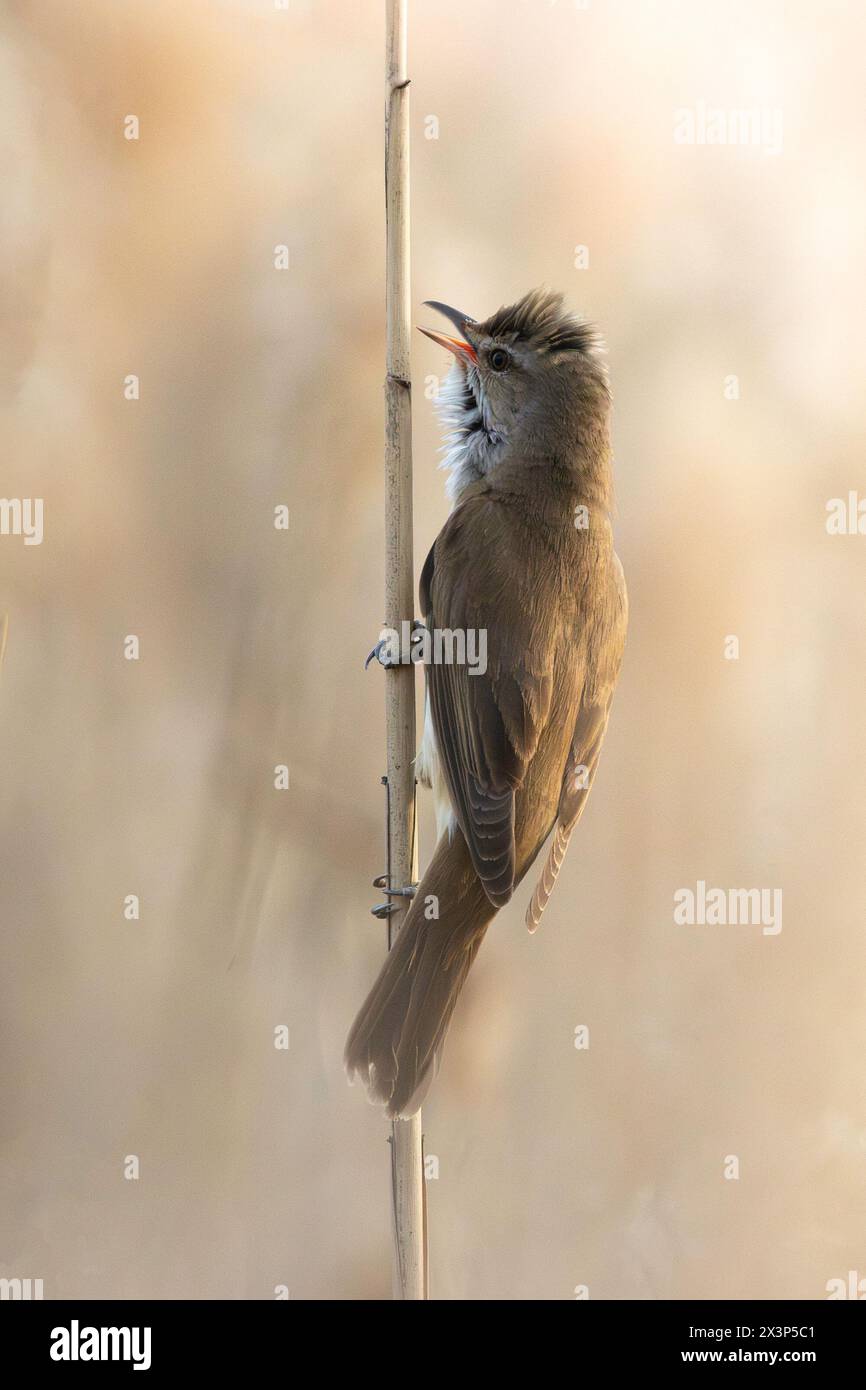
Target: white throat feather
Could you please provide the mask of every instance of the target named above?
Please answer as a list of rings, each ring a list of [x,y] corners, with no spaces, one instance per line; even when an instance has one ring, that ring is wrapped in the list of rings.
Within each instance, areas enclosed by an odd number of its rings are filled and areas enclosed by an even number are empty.
[[[446,493],[452,505],[456,506],[466,488],[486,475],[499,457],[505,438],[493,427],[486,405],[479,375],[474,366],[454,361],[441,387],[435,404],[444,429],[443,454],[440,466],[449,472]]]

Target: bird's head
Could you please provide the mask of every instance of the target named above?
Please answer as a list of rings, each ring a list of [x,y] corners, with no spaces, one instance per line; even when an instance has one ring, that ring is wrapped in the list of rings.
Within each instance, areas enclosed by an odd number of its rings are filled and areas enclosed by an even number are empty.
[[[452,470],[449,489],[454,500],[468,484],[489,472],[507,454],[529,460],[550,459],[579,469],[583,451],[596,448],[601,433],[606,437],[610,399],[600,343],[593,326],[563,309],[563,295],[537,289],[482,322],[435,300],[426,303],[449,320],[458,336],[421,329],[429,338],[453,352],[455,361],[440,395],[441,412],[447,429],[445,466]]]

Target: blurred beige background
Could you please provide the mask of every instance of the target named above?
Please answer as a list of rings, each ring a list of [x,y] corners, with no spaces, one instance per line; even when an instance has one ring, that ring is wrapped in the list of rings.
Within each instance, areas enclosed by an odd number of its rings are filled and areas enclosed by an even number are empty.
[[[383,5],[322,0],[54,4],[10,3],[1,27],[4,496],[45,498],[45,543],[0,536],[0,608],[10,619],[0,694],[2,969],[0,984],[0,1277],[43,1277],[46,1297],[273,1298],[376,1298],[390,1295],[386,1125],[341,1072],[343,1035],[383,956],[370,879],[383,868],[383,675],[361,665],[382,621]],[[411,0],[414,302],[440,297],[479,317],[545,281],[600,324],[610,344],[619,506],[617,535],[633,606],[627,658],[596,790],[538,937],[522,928],[529,881],[490,932],[460,1007],[426,1115],[433,1296],[448,1299],[570,1299],[583,1283],[593,1298],[824,1297],[828,1279],[866,1272],[864,922],[865,538],[826,534],[826,500],[865,486],[863,17],[853,4],[598,0]],[[415,343],[416,569],[447,513],[426,379],[445,370],[444,354],[419,335]],[[696,884],[784,889],[784,928],[674,926],[673,892]],[[699,105],[783,111],[783,150],[676,144],[674,112]],[[291,766],[290,791],[272,789],[276,763]],[[288,536],[271,524],[278,503],[292,509]],[[127,374],[141,377],[140,401],[123,399]],[[277,1024],[292,1032],[288,1054],[272,1046]],[[122,915],[129,893],[141,897],[140,922]],[[127,1154],[140,1156],[140,1180],[123,1179]],[[140,117],[140,140],[123,139],[126,115]],[[142,642],[138,663],[123,658],[128,633]],[[724,1180],[725,1156],[739,1156],[740,1180]],[[291,268],[274,270],[274,245],[285,243]],[[727,635],[739,636],[740,660],[723,659]],[[588,1052],[572,1045],[579,1024],[591,1029]]]

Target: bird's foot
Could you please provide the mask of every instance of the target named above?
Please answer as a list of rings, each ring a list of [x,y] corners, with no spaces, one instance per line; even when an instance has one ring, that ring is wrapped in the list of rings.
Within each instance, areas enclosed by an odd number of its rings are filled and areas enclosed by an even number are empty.
[[[427,632],[426,624],[422,620],[413,619],[411,625],[407,620],[401,626],[403,630],[402,634],[395,629],[386,629],[365,660],[365,671],[375,658],[385,670],[419,661],[423,658],[420,645],[413,642],[415,632]],[[404,661],[403,641],[406,641],[406,657]]]
[[[388,888],[387,883],[387,876],[383,874],[373,880],[373,885],[383,890],[389,899],[402,897],[410,900],[415,896],[418,885],[413,884],[400,888]],[[389,901],[371,908],[371,914],[378,919],[386,919],[395,911],[399,910],[399,904]]]
[[[384,637],[378,641],[365,660],[364,669],[368,669],[371,663],[375,659],[386,669],[400,664],[399,657],[393,658],[393,640],[389,637]]]

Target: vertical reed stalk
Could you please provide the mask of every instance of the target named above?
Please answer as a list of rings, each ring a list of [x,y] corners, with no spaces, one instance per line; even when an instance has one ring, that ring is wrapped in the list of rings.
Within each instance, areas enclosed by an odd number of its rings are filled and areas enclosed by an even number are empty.
[[[407,67],[407,0],[386,0],[387,47],[386,52],[385,181],[386,201],[386,316],[387,320],[385,474],[385,625],[401,632],[401,622],[414,616],[410,348],[409,98]],[[412,664],[395,666],[385,672],[387,759],[391,888],[416,882],[415,771],[415,672]],[[391,1145],[394,1240],[393,1295],[395,1299],[422,1300],[427,1296],[426,1223],[421,1116],[397,1121],[392,1126]],[[402,924],[406,899],[396,898],[397,907],[389,921],[389,943]]]

